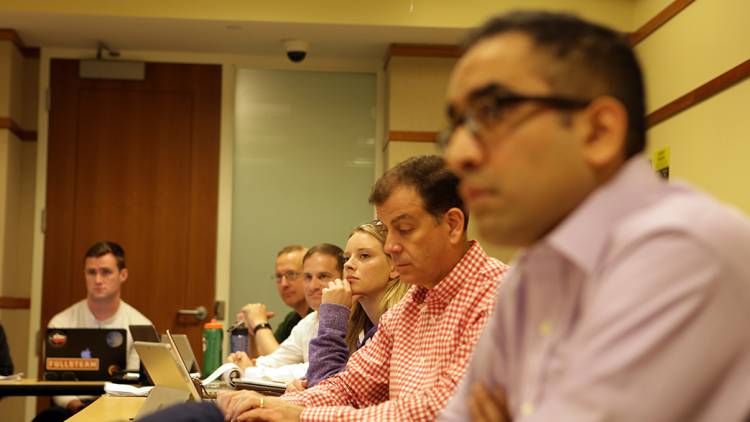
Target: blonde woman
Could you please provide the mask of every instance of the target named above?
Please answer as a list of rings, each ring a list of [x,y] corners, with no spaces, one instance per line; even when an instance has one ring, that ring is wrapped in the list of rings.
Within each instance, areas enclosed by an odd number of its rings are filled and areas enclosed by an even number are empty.
[[[312,386],[344,369],[350,355],[365,344],[377,332],[377,325],[381,315],[400,300],[410,286],[400,281],[388,255],[383,250],[387,232],[384,225],[378,220],[358,226],[351,232],[345,248],[344,280],[338,279],[329,283],[328,287],[323,289],[322,302],[320,308],[320,323],[317,336],[311,340],[309,347],[309,366],[306,376],[306,386]],[[290,391],[305,385],[303,382],[290,387]]]

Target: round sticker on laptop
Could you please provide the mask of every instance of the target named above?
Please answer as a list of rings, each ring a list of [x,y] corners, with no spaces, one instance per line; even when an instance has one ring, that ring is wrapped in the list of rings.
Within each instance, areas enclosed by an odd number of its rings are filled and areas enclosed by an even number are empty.
[[[106,338],[107,345],[112,348],[116,348],[121,346],[123,343],[123,337],[121,333],[117,331],[111,331],[107,333]]]
[[[67,337],[65,333],[61,331],[50,331],[47,336],[47,341],[48,345],[55,348],[59,348],[65,345],[67,341]]]
[[[121,369],[118,365],[112,364],[113,365],[109,365],[107,369],[107,374],[110,376],[112,376],[121,371]]]

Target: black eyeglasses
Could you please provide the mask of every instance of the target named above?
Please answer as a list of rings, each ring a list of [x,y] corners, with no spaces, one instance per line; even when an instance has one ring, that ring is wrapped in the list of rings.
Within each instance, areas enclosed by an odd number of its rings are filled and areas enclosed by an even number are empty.
[[[440,133],[437,140],[439,148],[446,149],[456,129],[463,125],[475,139],[484,139],[498,128],[507,123],[514,107],[524,102],[536,102],[555,109],[568,110],[582,109],[589,105],[592,100],[552,95],[548,96],[526,95],[512,92],[495,84],[491,84],[470,94],[465,114],[458,116],[452,108],[448,108],[448,116],[451,121],[450,127]]]

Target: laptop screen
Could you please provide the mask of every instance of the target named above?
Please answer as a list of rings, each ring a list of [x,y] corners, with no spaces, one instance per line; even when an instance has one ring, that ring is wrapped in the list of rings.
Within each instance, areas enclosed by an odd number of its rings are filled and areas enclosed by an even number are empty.
[[[155,342],[160,342],[160,338],[157,331],[153,325],[147,324],[149,325],[129,325],[129,329],[131,333],[132,337],[134,341]]]
[[[173,342],[175,343],[176,349],[186,367],[190,373],[201,373],[200,368],[190,345],[189,340],[185,334],[171,334]],[[170,342],[166,333],[161,336],[161,342],[169,344]]]
[[[63,328],[47,328],[44,343],[44,380],[110,380],[116,373],[126,370],[127,338],[125,329],[64,328]]]

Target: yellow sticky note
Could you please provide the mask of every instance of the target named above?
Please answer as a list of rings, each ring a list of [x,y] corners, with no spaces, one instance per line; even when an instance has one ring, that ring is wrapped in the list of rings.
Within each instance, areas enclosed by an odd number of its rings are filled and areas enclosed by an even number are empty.
[[[658,150],[654,152],[652,156],[652,160],[653,166],[657,173],[667,180],[669,178],[670,158],[670,149],[668,146]]]
[[[667,146],[658,150],[653,153],[653,161],[654,169],[658,171],[669,167],[670,159],[670,147]]]

